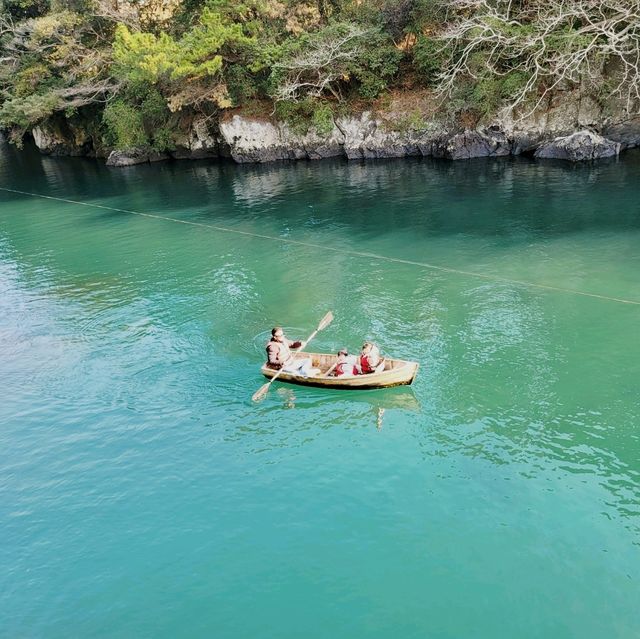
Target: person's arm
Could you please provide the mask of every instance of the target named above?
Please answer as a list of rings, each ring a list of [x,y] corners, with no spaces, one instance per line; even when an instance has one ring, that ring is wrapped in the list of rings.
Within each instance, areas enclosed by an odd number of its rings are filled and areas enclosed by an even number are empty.
[[[294,341],[288,340],[288,344],[289,348],[291,348],[295,349],[303,347],[305,344],[301,341]]]

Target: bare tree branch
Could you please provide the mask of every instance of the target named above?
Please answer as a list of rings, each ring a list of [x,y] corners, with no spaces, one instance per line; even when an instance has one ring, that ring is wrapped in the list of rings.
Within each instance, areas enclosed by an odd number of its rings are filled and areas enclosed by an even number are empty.
[[[358,26],[350,24],[340,31],[335,31],[318,38],[311,40],[307,48],[293,57],[276,64],[274,68],[283,71],[283,79],[278,85],[274,97],[276,101],[290,100],[295,101],[307,96],[318,97],[328,91],[339,99],[339,91],[336,82],[347,74],[349,62],[356,60],[362,49],[361,44],[363,38],[369,31]]]
[[[450,4],[456,17],[439,37],[451,55],[439,78],[439,92],[449,97],[461,81],[467,78],[478,78],[479,73],[490,73],[499,77],[518,71],[525,80],[510,99],[514,109],[535,97],[531,114],[553,90],[568,84],[602,85],[605,76],[615,81],[611,93],[625,101],[627,110],[637,109],[640,102],[640,0],[529,0],[519,3],[508,0],[451,0]],[[479,69],[478,59],[483,62]]]

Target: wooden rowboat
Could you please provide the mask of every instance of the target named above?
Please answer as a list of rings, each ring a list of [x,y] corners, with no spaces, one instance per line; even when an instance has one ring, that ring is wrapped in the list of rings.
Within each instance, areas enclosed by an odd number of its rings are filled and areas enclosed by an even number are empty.
[[[418,370],[418,363],[399,359],[385,358],[384,368],[381,372],[354,376],[344,376],[334,377],[325,375],[337,360],[337,355],[304,352],[294,355],[296,359],[311,358],[313,367],[319,371],[316,375],[306,377],[298,374],[283,372],[277,377],[279,381],[302,385],[349,390],[357,390],[383,388],[411,384],[415,378]],[[271,378],[278,372],[263,365],[261,371],[265,377]]]

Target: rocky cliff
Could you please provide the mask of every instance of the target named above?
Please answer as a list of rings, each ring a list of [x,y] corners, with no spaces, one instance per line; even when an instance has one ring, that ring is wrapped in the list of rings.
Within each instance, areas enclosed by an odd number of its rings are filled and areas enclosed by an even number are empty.
[[[411,156],[430,156],[454,160],[528,153],[537,157],[580,161],[615,156],[622,150],[640,145],[640,117],[630,117],[621,109],[616,113],[602,107],[592,99],[571,93],[557,96],[531,114],[517,114],[506,110],[472,128],[448,123],[429,113],[420,113],[409,120],[406,113],[391,110],[383,114],[366,111],[351,116],[335,117],[332,129],[321,133],[311,126],[306,133],[295,132],[288,124],[268,118],[251,117],[239,111],[227,114],[219,120],[198,116],[184,119],[176,132],[174,149],[164,154],[140,148],[121,151],[103,149],[86,129],[74,122],[56,122],[38,127],[32,131],[35,143],[43,153],[63,155],[91,155],[107,158],[107,165],[120,166],[171,159],[191,159],[229,157],[239,163],[305,159],[312,160],[340,156],[351,159],[388,158]]]

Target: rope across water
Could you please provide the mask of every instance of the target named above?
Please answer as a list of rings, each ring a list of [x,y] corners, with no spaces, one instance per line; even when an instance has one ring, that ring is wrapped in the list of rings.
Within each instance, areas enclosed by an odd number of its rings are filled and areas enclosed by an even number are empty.
[[[442,272],[455,274],[525,287],[565,293],[626,304],[640,306],[640,300],[632,300],[532,282],[502,277],[494,275],[459,269],[418,261],[392,257],[369,252],[342,249],[315,243],[229,228],[205,223],[178,219],[156,214],[136,211],[87,202],[79,201],[36,193],[27,192],[15,189],[0,187],[0,191],[62,202],[82,206],[124,213],[143,217],[210,229],[211,230],[273,241],[359,257],[409,265]]]

